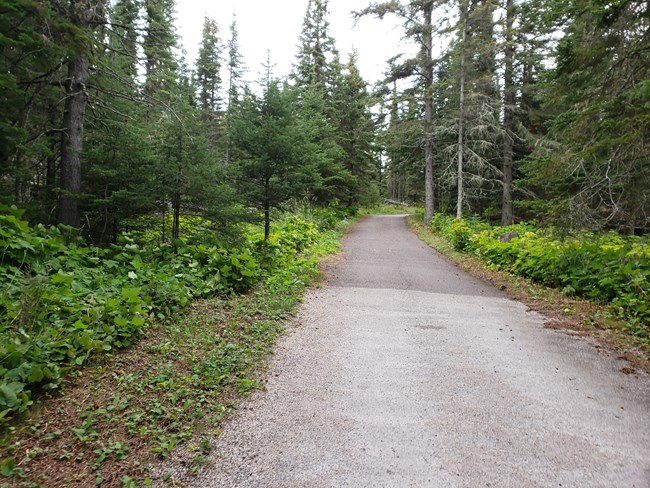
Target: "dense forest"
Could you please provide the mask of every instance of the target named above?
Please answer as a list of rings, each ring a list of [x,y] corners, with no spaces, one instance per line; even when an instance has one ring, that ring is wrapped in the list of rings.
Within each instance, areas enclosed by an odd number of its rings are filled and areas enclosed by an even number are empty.
[[[370,88],[360,76],[355,52],[342,59],[329,32],[327,0],[309,0],[291,76],[279,80],[268,65],[267,75],[252,87],[243,82],[246,65],[238,44],[236,22],[224,33],[215,19],[206,18],[196,66],[188,66],[178,49],[173,0],[49,1],[12,0],[1,3],[2,109],[0,123],[0,203],[23,208],[30,223],[61,223],[79,229],[96,244],[109,244],[143,215],[159,228],[162,240],[181,237],[181,216],[201,216],[226,240],[242,221],[262,220],[290,199],[353,209],[385,198],[425,205],[427,220],[437,212],[480,217],[505,224],[532,219],[572,229],[613,229],[626,233],[646,233],[650,224],[648,136],[649,72],[648,6],[640,1],[559,0],[395,1],[374,4],[354,14],[361,23],[366,15],[401,19],[405,38],[421,47],[415,58],[399,56],[387,61],[386,79]]]

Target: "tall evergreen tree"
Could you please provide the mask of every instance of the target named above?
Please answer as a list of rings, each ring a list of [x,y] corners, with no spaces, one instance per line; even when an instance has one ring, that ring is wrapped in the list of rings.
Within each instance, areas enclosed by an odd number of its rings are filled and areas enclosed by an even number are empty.
[[[334,39],[329,35],[328,6],[328,0],[309,0],[299,40],[299,50],[293,76],[297,86],[302,88],[315,87],[325,92],[330,75],[329,68],[330,64],[338,55]]]
[[[234,17],[230,27],[230,37],[227,43],[228,55],[227,65],[228,75],[227,109],[225,119],[224,141],[225,147],[225,161],[228,163],[231,159],[231,119],[239,99],[239,95],[243,87],[243,75],[246,71],[244,61],[239,49],[237,23]]]
[[[549,138],[557,144],[539,144],[527,167],[529,185],[545,203],[545,212],[551,211],[572,228],[594,228],[613,227],[630,232],[650,229],[650,163],[647,141],[650,134],[650,119],[647,108],[649,103],[650,56],[648,36],[648,4],[637,0],[631,0],[605,5],[589,0],[573,0],[562,10],[549,10],[557,26],[565,30],[565,35],[558,47],[557,65],[546,91],[546,108],[556,115],[551,122]]]
[[[174,50],[177,46],[177,37],[174,26],[175,0],[144,0],[145,10],[145,31],[142,46],[145,62],[145,75],[144,94],[152,99],[160,96],[161,90],[166,91],[174,84],[177,70],[177,61],[174,54]]]
[[[334,93],[343,79],[341,63],[334,39],[329,35],[328,8],[328,0],[309,0],[300,37],[299,50],[292,78],[300,94],[300,105],[301,115],[310,120],[319,133],[318,139],[324,156],[319,159],[319,169],[321,184],[314,194],[319,203],[326,203],[334,201],[347,201],[353,180],[352,176],[345,166],[343,149],[337,144],[336,125],[336,110],[333,104]]]
[[[425,196],[425,221],[429,221],[432,217],[434,212],[434,202],[433,133],[433,108],[430,88],[433,83],[434,62],[432,57],[433,49],[433,11],[435,3],[433,0],[414,0],[404,3],[395,1],[376,3],[355,14],[357,19],[367,15],[372,15],[382,19],[388,15],[396,15],[403,23],[405,35],[419,44],[420,49],[416,59],[404,63],[409,69],[409,74],[418,74],[418,80],[419,96],[423,103],[423,115],[421,121],[423,127],[424,165],[424,179],[423,183]]]
[[[377,168],[374,155],[374,125],[370,111],[370,99],[365,81],[361,78],[357,65],[357,55],[355,51],[351,55],[339,82],[334,88],[332,98],[332,106],[333,122],[336,129],[335,139],[338,145],[343,151],[344,155],[343,163],[352,178],[346,199],[348,205],[363,203],[371,204],[378,194],[378,187]]]
[[[62,23],[54,10],[29,2],[3,2],[0,6],[0,61],[3,68],[0,72],[0,181],[0,203],[32,207],[39,217],[46,221],[56,206],[55,188],[58,182],[58,170],[62,112],[60,86],[55,86],[57,81],[63,78],[64,64],[60,61],[66,57],[65,47],[61,43],[56,31],[49,28],[52,23]]]
[[[239,172],[238,184],[240,190],[249,202],[262,212],[266,239],[270,233],[271,211],[289,199],[309,195],[318,184],[319,177],[315,163],[319,158],[320,147],[313,142],[314,137],[312,125],[297,110],[296,91],[287,86],[281,86],[277,80],[269,80],[264,90],[263,96],[259,98],[249,91],[245,95],[233,120],[233,140]]]
[[[228,108],[230,109],[231,104],[235,103],[242,86],[241,87],[243,75],[246,71],[245,63],[241,54],[239,45],[237,23],[234,17],[230,27],[230,37],[227,43],[228,53],[228,59],[227,63],[228,73]]]
[[[501,224],[505,226],[514,224],[513,199],[513,165],[514,153],[513,149],[514,143],[514,121],[516,89],[514,78],[514,54],[515,48],[513,31],[515,19],[515,7],[514,0],[506,0],[505,10],[503,62],[504,69],[503,82],[503,159],[503,179]]]
[[[109,9],[108,35],[98,38],[105,45],[95,58],[96,68],[89,81],[89,90],[96,95],[93,101],[94,109],[89,113],[84,154],[84,213],[90,227],[87,232],[99,243],[114,242],[121,230],[121,222],[125,219],[150,211],[153,207],[148,190],[153,154],[143,118],[149,105],[143,102],[138,75],[138,51],[140,44],[139,32],[140,14],[139,3],[129,0],[120,0]]]
[[[203,28],[202,39],[196,63],[196,83],[198,91],[198,96],[199,106],[203,109],[214,114],[220,109],[221,95],[220,96],[221,82],[221,68],[222,64],[221,53],[223,49],[218,36],[218,27],[215,21],[206,16],[204,21]]]
[[[69,53],[67,60],[67,76],[63,85],[66,93],[62,126],[60,177],[61,198],[59,204],[59,221],[64,224],[79,228],[81,224],[80,203],[82,166],[83,134],[88,93],[87,85],[90,74],[90,56],[93,45],[92,32],[104,19],[104,2],[97,3],[86,0],[77,2],[71,0],[68,5],[57,4],[60,15],[68,20],[72,26],[77,28],[77,34],[68,47]]]

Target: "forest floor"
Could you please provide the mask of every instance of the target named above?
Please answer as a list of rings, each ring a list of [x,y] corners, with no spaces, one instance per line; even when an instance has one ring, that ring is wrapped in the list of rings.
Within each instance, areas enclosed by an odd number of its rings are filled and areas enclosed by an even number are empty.
[[[563,314],[547,310],[536,311],[507,296],[509,284],[494,286],[461,270],[409,232],[404,216],[383,216],[364,219],[344,238],[344,252],[324,287],[311,291],[299,311],[298,325],[280,340],[265,376],[265,388],[257,393],[224,424],[223,433],[213,439],[203,467],[189,471],[186,460],[194,453],[178,448],[153,477],[183,486],[212,487],[438,486],[461,487],[581,486],[644,487],[650,483],[650,376],[591,333],[564,331],[568,306],[562,301]]]

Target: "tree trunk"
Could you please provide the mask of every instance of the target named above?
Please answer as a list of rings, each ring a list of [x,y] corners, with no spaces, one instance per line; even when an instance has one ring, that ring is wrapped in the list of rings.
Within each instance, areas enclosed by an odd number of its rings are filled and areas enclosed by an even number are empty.
[[[81,192],[81,155],[83,147],[83,135],[84,117],[87,101],[86,86],[89,75],[89,60],[83,55],[77,55],[68,61],[68,78],[65,85],[66,91],[61,148],[61,178],[60,185],[62,191],[59,210],[59,219],[61,223],[74,227],[79,228],[81,222],[79,204],[79,196]]]
[[[183,174],[182,164],[183,158],[183,139],[182,135],[179,135],[178,140],[178,157],[180,162],[176,176],[175,192],[173,193],[172,200],[173,215],[172,234],[172,240],[179,239],[180,235],[180,214],[182,197],[181,188],[182,190]]]
[[[56,168],[57,157],[53,149],[52,154],[47,158],[45,190],[44,201],[48,214],[52,208],[56,208],[56,182],[57,166]]]
[[[462,31],[461,35],[460,56],[459,91],[458,139],[458,148],[457,153],[458,157],[457,164],[457,201],[456,218],[461,219],[463,214],[464,192],[463,183],[464,133],[465,111],[465,80],[466,76],[465,69],[465,49],[467,26],[467,7],[466,0],[460,0],[460,22]]]
[[[173,212],[172,235],[172,240],[179,239],[180,235],[180,214],[181,200],[181,196],[180,192],[176,192],[173,197]]]
[[[514,21],[515,11],[513,0],[506,0],[506,7],[505,43],[504,55],[504,114],[503,118],[504,134],[503,161],[503,189],[501,222],[505,227],[514,223],[512,194],[513,170],[513,126],[515,98],[515,93],[513,69],[514,48],[512,30]]]
[[[433,109],[433,99],[429,92],[433,83],[432,42],[432,20],[433,2],[426,2],[423,6],[424,26],[424,30],[422,38],[422,60],[424,101],[425,107],[425,145],[424,149],[425,155],[425,223],[428,224],[432,218],[434,213],[434,189],[433,166],[433,138],[432,131]]]
[[[270,236],[270,204],[267,200],[264,205],[264,241],[267,242]]]

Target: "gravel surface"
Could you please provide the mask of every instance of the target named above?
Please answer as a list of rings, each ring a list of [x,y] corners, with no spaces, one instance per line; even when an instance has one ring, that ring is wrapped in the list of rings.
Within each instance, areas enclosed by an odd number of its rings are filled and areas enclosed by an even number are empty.
[[[271,362],[266,391],[257,393],[226,425],[223,434],[216,440],[211,462],[197,476],[186,479],[187,486],[202,487],[634,487],[650,488],[650,378],[642,373],[627,375],[620,373],[626,362],[605,356],[585,340],[543,327],[544,318],[459,270],[409,232],[403,216],[382,216],[365,219],[344,239],[344,255],[326,286],[309,293],[299,313],[299,324],[282,339]]]

